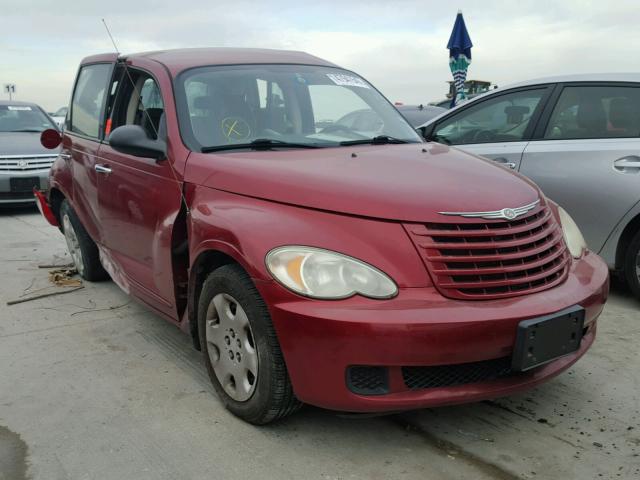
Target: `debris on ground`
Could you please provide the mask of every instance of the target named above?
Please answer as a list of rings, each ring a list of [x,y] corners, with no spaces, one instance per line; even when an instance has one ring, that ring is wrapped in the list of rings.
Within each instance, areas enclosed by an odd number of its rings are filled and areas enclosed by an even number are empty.
[[[73,287],[82,286],[82,280],[75,278],[71,278],[79,272],[74,268],[60,268],[62,269],[51,270],[49,273],[49,281],[57,286]]]
[[[35,300],[52,296],[64,294],[73,292],[84,288],[84,286],[83,285],[73,288],[66,288],[63,290],[42,294],[30,297],[27,297],[9,301],[5,302],[8,306]]]
[[[81,279],[73,277],[78,273],[76,268],[71,264],[69,265],[53,265],[51,266],[41,265],[37,268],[46,268],[55,267],[55,269],[49,271],[48,279],[50,283],[57,287],[62,287],[61,289],[54,291],[46,292],[42,294],[23,297],[13,300],[7,301],[6,304],[8,306],[48,297],[58,295],[69,293],[82,289],[84,286]]]

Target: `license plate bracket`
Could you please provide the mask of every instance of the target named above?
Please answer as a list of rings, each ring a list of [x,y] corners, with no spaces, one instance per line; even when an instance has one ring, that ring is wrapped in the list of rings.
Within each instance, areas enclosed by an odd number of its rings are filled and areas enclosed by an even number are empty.
[[[13,193],[17,193],[32,192],[34,188],[40,189],[40,177],[15,177],[10,179],[10,191]]]
[[[515,347],[512,358],[512,371],[525,371],[544,364],[575,351],[579,348],[583,333],[585,314],[584,308],[578,306],[574,306],[556,313],[533,319],[521,321],[518,325]]]

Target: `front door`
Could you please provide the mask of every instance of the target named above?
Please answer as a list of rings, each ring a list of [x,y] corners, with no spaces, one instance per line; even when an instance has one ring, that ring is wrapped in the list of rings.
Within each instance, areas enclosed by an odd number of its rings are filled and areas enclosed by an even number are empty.
[[[440,143],[456,146],[468,152],[488,158],[507,168],[519,170],[521,158],[536,119],[544,103],[543,100],[551,87],[538,87],[517,90],[491,95],[485,99],[476,101],[455,111],[450,115],[445,117],[436,124],[429,138]]]
[[[531,141],[524,151],[521,172],[538,184],[546,195],[567,210],[579,226],[591,250],[599,252],[609,235],[628,210],[640,200],[640,114],[640,87],[621,84],[603,84],[599,85],[576,84],[563,86],[540,139]]]
[[[137,295],[162,312],[175,319],[177,315],[171,257],[171,246],[174,221],[180,209],[182,184],[177,181],[172,170],[171,158],[159,161],[118,153],[105,141],[100,149],[98,196],[100,214],[104,236],[104,242],[113,265],[118,271],[117,275],[124,275],[121,281],[130,283],[125,288],[135,289]],[[119,126],[136,124],[142,126],[150,138],[166,136],[163,98],[157,83],[150,74],[128,67],[128,73],[114,76],[120,84],[109,114],[108,127],[113,130]]]
[[[73,198],[73,206],[83,225],[92,239],[98,243],[102,243],[102,231],[99,218],[97,180],[94,168],[100,144],[101,120],[103,116],[106,92],[113,67],[112,63],[98,63],[83,66],[78,75],[71,103],[71,109],[60,155],[66,161],[71,162],[71,168],[73,172],[73,192],[69,192]]]

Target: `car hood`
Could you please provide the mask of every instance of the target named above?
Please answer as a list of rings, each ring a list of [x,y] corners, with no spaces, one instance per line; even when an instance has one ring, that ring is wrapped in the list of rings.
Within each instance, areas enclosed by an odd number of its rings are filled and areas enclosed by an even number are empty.
[[[57,154],[57,150],[50,150],[41,145],[40,139],[41,132],[0,132],[0,156],[11,155],[32,155],[49,154],[53,155]]]
[[[189,158],[185,178],[188,182],[234,193],[294,205],[348,214],[400,221],[442,221],[445,217],[437,213],[444,211],[490,211],[527,205],[540,198],[540,192],[534,184],[519,175],[479,157],[436,143],[419,144],[325,148],[314,150],[293,150],[234,152],[211,154],[192,153]]]

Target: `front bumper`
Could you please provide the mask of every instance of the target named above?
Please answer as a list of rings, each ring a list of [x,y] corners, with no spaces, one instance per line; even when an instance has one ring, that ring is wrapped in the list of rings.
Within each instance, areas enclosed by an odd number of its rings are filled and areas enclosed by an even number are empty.
[[[31,188],[25,188],[24,191],[11,192],[11,178],[26,178],[35,177],[39,178],[39,189],[45,192],[49,186],[49,169],[44,170],[19,172],[4,172],[0,173],[0,204],[26,204],[33,203],[35,199]]]
[[[596,255],[588,252],[581,260],[573,262],[567,281],[547,291],[502,300],[476,301],[453,300],[442,297],[434,288],[402,289],[396,298],[383,301],[355,297],[338,301],[323,301],[302,299],[287,292],[275,282],[259,282],[258,286],[269,307],[296,396],[303,402],[326,408],[351,412],[393,411],[462,403],[497,397],[527,389],[558,374],[570,366],[585,353],[594,341],[596,328],[595,322],[602,310],[608,294],[609,282],[607,265]],[[514,345],[517,325],[522,320],[554,313],[574,305],[580,305],[586,310],[585,324],[588,328],[579,350],[531,371],[494,380],[447,387],[411,389],[404,384],[401,367],[447,365],[477,362],[510,356]],[[378,395],[361,395],[353,393],[347,386],[346,377],[347,368],[354,365],[383,366],[388,370],[389,393]]]

